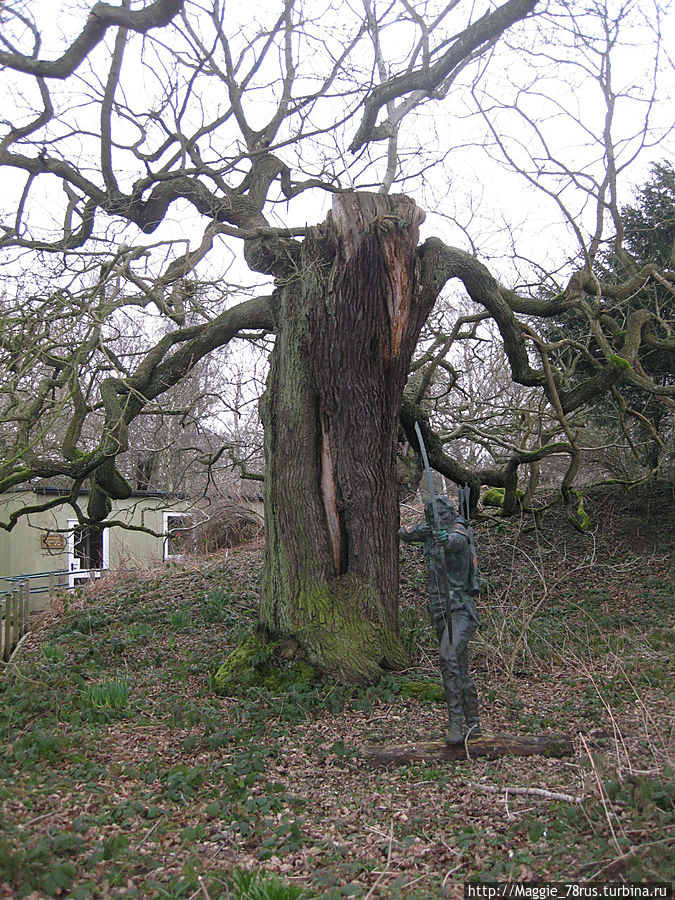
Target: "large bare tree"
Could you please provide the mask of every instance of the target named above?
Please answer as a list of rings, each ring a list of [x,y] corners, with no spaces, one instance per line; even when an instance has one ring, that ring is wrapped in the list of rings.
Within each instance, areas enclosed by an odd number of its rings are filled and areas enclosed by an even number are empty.
[[[311,660],[344,679],[366,679],[403,661],[397,621],[397,439],[400,426],[415,447],[413,424],[420,420],[435,468],[477,490],[481,483],[505,486],[507,510],[515,496],[518,468],[556,452],[570,459],[562,490],[569,499],[579,452],[573,414],[626,379],[670,402],[673,388],[651,382],[634,363],[643,342],[673,343],[669,324],[651,313],[632,311],[623,328],[604,327],[604,303],[617,303],[651,278],[674,284],[670,269],[632,265],[621,284],[602,284],[593,268],[608,220],[621,247],[616,158],[607,156],[602,177],[563,166],[562,177],[583,187],[596,205],[598,225],[589,243],[562,195],[515,155],[498,120],[514,110],[545,143],[544,126],[521,99],[536,94],[535,61],[576,72],[585,53],[607,82],[613,34],[605,33],[605,57],[573,4],[532,0],[363,3],[359,14],[350,5],[283,0],[254,11],[215,0],[96,3],[84,18],[79,7],[63,2],[57,35],[53,5],[10,0],[3,5],[0,63],[13,110],[0,141],[0,165],[5,175],[2,248],[5,279],[2,350],[5,378],[0,491],[57,474],[73,483],[72,503],[86,478],[92,485],[87,515],[99,522],[130,489],[117,461],[127,451],[130,424],[210,353],[239,336],[275,336],[261,412],[265,431],[266,554],[260,621],[267,634],[293,636]],[[583,243],[582,260],[562,287],[549,276],[520,290],[503,286],[476,253],[431,237],[418,242],[425,213],[407,194],[431,184],[431,171],[443,166],[459,121],[486,122],[479,144],[550,193]],[[484,468],[457,457],[432,427],[425,390],[456,339],[477,339],[482,320],[494,322],[511,380],[543,398],[561,430],[540,429],[538,443],[508,444],[505,458]],[[556,362],[559,348],[536,330],[536,322],[575,308],[600,348],[587,377],[575,382]],[[447,283],[457,280],[476,309],[453,324],[412,364],[421,331]],[[131,360],[116,353],[115,335],[130,324],[147,335],[147,351]],[[611,122],[599,130],[607,155],[614,150]],[[518,62],[495,82],[487,74],[511,61]],[[611,22],[598,3],[594,22]],[[554,59],[557,37],[569,47]],[[546,148],[531,164],[555,158]],[[417,375],[404,397],[411,363]],[[101,423],[95,440],[86,422]]]

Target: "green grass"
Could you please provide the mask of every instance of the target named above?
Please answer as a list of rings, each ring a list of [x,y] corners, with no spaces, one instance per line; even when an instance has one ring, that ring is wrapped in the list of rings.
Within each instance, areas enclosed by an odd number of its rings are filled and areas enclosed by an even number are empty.
[[[83,692],[83,704],[98,710],[110,709],[119,710],[124,709],[129,705],[130,689],[128,682],[124,680],[113,680],[89,685]]]

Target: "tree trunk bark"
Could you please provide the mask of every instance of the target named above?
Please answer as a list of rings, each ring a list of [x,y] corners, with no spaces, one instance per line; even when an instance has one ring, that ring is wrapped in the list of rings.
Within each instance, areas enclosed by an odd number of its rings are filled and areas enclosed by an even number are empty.
[[[293,637],[309,661],[346,682],[367,681],[406,662],[398,632],[398,484],[396,466],[397,429],[403,389],[420,329],[429,312],[429,302],[419,300],[418,230],[425,214],[407,197],[355,193],[338,196],[326,221],[304,240],[296,270],[278,286],[273,299],[276,337],[266,391],[260,407],[265,431],[266,474],[265,487],[266,541],[260,624],[270,638]]]

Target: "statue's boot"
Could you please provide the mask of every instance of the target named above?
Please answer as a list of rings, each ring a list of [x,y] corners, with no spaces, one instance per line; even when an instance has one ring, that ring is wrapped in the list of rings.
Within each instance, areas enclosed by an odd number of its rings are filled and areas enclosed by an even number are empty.
[[[479,737],[482,733],[479,719],[477,694],[475,686],[473,684],[463,688],[462,695],[462,703],[465,726],[470,738]]]
[[[463,743],[464,738],[463,733],[462,726],[460,721],[450,721],[445,733],[445,741],[447,745],[459,744]]]
[[[461,703],[453,699],[448,701],[448,727],[445,734],[445,739],[447,744],[457,744],[463,742],[462,715],[462,710]]]

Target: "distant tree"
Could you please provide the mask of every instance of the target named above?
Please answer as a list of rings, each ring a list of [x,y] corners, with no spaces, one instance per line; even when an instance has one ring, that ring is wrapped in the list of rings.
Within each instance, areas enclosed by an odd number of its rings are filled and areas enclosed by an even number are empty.
[[[662,468],[673,459],[673,404],[669,399],[675,380],[675,357],[672,335],[672,324],[675,319],[675,291],[671,282],[662,273],[673,266],[675,242],[675,171],[668,161],[652,164],[650,179],[636,190],[636,202],[621,208],[621,244],[598,254],[597,272],[605,283],[621,286],[632,282],[636,287],[631,293],[603,306],[599,320],[601,328],[587,339],[585,323],[572,311],[565,313],[559,320],[553,319],[548,332],[551,341],[575,334],[578,343],[585,341],[585,357],[579,357],[575,350],[566,348],[562,357],[571,382],[577,385],[588,379],[601,363],[608,347],[632,376],[599,398],[590,414],[593,421],[606,429],[614,424],[627,440],[634,454],[654,475],[667,473]],[[642,339],[634,344],[635,354],[625,359],[619,355],[630,323],[639,323]],[[657,391],[644,391],[645,381],[659,387]],[[636,271],[643,272],[642,283],[634,282]]]
[[[650,263],[660,267],[671,268],[675,265],[675,168],[671,162],[665,160],[651,165],[651,179],[637,190],[635,205],[628,204],[622,208],[621,216],[623,223],[623,240],[625,248],[633,257],[638,264],[644,265]],[[667,292],[671,298],[673,293]]]

